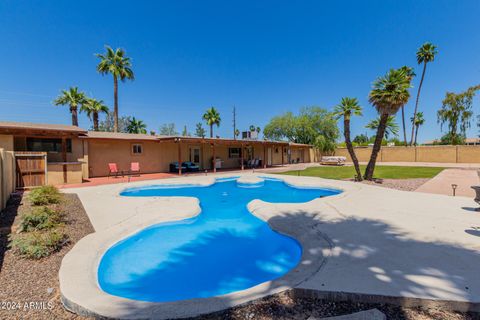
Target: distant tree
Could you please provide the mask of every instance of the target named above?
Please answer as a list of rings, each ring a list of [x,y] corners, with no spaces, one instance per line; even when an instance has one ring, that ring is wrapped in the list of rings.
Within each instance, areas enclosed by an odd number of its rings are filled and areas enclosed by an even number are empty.
[[[234,133],[235,139],[240,135],[240,133],[239,129],[235,129]]]
[[[336,119],[335,119],[333,114],[319,107],[305,107],[307,108],[302,108],[298,116],[297,116],[290,112],[284,114],[273,118],[270,121],[263,129],[263,134],[265,138],[276,141],[287,140],[292,142],[310,144],[315,144],[317,137],[321,134],[327,141],[335,142],[339,135],[339,132]]]
[[[361,134],[354,137],[353,142],[359,145],[363,145],[368,143],[369,139],[369,137],[365,134]]]
[[[218,128],[220,126],[221,120],[220,115],[213,105],[211,108],[207,109],[207,110],[203,116],[203,118],[207,123],[207,124],[210,128],[210,138],[213,138],[213,127],[215,124]]]
[[[468,88],[465,92],[459,93],[447,92],[442,104],[441,108],[437,113],[437,117],[438,121],[441,125],[441,130],[446,122],[448,125],[448,135],[444,136],[450,139],[451,144],[456,144],[459,140],[457,138],[459,130],[462,136],[466,136],[466,131],[470,126],[470,122],[473,115],[472,108],[473,99],[477,91],[480,90],[480,85]]]
[[[338,119],[343,117],[344,123],[344,132],[345,142],[349,153],[355,168],[357,174],[355,179],[362,182],[362,175],[360,171],[360,166],[353,147],[350,137],[350,121],[352,115],[362,116],[362,109],[358,102],[357,98],[343,97],[340,104],[336,106],[334,110],[334,114]]]
[[[141,120],[138,120],[134,117],[133,117],[130,122],[127,128],[127,132],[129,133],[140,134],[146,134],[147,132],[146,128],[147,128],[146,124]]]
[[[150,134],[151,136],[155,136],[156,134],[157,133],[153,130],[150,130]]]
[[[99,131],[99,114],[102,113],[108,114],[109,110],[107,106],[104,104],[103,100],[97,100],[93,98],[87,98],[83,105],[81,106],[80,110],[81,112],[85,112],[90,120],[92,120],[93,124],[93,130],[95,131]]]
[[[183,136],[185,137],[190,136],[190,134],[187,129],[187,126],[185,125],[182,132],[182,136]]]
[[[453,138],[451,132],[448,132],[440,138],[440,141],[433,142],[435,143],[433,144],[446,145],[463,145],[465,144],[466,136],[462,133],[454,135]]]
[[[419,48],[416,54],[418,65],[423,64],[423,69],[421,78],[417,93],[416,101],[415,106],[413,117],[413,123],[417,122],[416,121],[418,106],[420,94],[423,83],[427,65],[429,62],[433,62],[435,57],[438,52],[436,46],[428,42],[426,42]],[[414,144],[413,143],[414,137],[414,127],[412,126],[411,138],[410,145]]]
[[[318,135],[315,139],[313,145],[318,149],[324,154],[330,154],[334,152],[336,147],[336,143],[322,135]]]
[[[113,112],[108,112],[104,121],[100,121],[98,131],[114,132],[114,116]],[[131,121],[131,117],[129,116],[120,116],[118,120],[118,132],[128,133],[127,128]]]
[[[256,127],[257,136],[259,136],[261,131],[261,128],[260,127]]]
[[[399,128],[399,127],[395,120],[395,116],[389,116],[385,125],[385,131],[384,138],[388,140],[391,136],[398,136]],[[370,121],[365,127],[366,128],[377,131],[378,130],[380,121],[380,117],[377,117],[377,118]]]
[[[405,106],[402,106],[401,109],[402,125],[403,131],[404,145],[407,146],[406,126],[405,121]],[[409,77],[411,82],[416,75],[413,68],[412,67],[404,66],[400,68],[407,74],[407,77]]]
[[[416,118],[412,117],[411,118],[412,126],[416,127],[415,128],[415,132],[414,145],[417,145],[418,131],[419,127],[424,124],[425,120],[423,116],[423,112],[418,112]]]
[[[178,133],[175,128],[175,124],[174,123],[170,123],[168,124],[164,124],[161,126],[160,127],[159,131],[159,135],[170,136],[178,136]]]
[[[203,138],[205,138],[206,134],[206,132],[204,128],[203,127],[202,122],[201,124],[200,122],[196,124],[196,127],[195,136]]]
[[[78,108],[82,106],[86,101],[86,95],[78,90],[78,87],[70,87],[69,90],[62,90],[60,95],[54,101],[55,106],[63,105],[67,105],[70,107],[70,111],[72,116],[72,126],[78,126]]]
[[[401,69],[391,69],[386,75],[375,80],[373,84],[373,88],[369,94],[369,101],[376,109],[380,116],[378,123],[378,127],[370,159],[367,165],[364,176],[364,180],[372,180],[374,172],[377,157],[380,150],[387,126],[390,117],[398,112],[399,109],[407,103],[410,97],[409,90],[411,86],[411,77],[404,69],[400,68]]]
[[[108,74],[112,74],[114,82],[114,132],[118,132],[119,130],[118,96],[118,78],[123,82],[127,79],[132,80],[134,79],[134,74],[131,68],[131,63],[130,58],[126,57],[124,49],[118,48],[114,51],[110,46],[106,46],[106,54],[95,54],[101,60],[97,66],[97,71],[103,75]]]
[[[250,125],[249,130],[250,132],[254,132],[256,129],[257,128],[253,125]]]

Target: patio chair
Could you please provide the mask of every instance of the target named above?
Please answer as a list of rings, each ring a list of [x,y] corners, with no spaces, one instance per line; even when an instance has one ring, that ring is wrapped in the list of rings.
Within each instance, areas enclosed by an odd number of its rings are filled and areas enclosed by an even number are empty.
[[[131,175],[135,174],[140,175],[140,166],[138,162],[132,162],[130,168],[129,174]]]
[[[116,163],[108,163],[109,170],[108,179],[111,176],[118,177],[119,174],[121,174],[123,173],[119,171]]]
[[[252,166],[253,168],[257,168],[259,165],[259,161],[261,160],[257,159],[254,159],[253,162]]]
[[[186,171],[189,172],[199,172],[200,169],[199,166],[192,162],[183,162],[182,165],[184,165],[186,167]]]

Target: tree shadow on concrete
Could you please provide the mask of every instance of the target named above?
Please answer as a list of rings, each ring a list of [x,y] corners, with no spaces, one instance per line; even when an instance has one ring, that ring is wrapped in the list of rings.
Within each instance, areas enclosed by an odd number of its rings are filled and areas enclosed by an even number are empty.
[[[313,215],[307,212],[299,211],[293,213],[281,213],[268,221],[270,225],[286,233],[285,226],[309,226],[318,231],[318,236],[326,236],[330,238],[331,248],[327,250],[330,254],[324,266],[314,275],[298,286],[301,290],[293,290],[294,299],[291,306],[283,306],[279,309],[301,309],[303,313],[299,318],[311,316],[319,317],[332,315],[332,305],[327,303],[333,301],[340,302],[348,312],[344,310],[343,313],[355,312],[366,308],[377,307],[386,313],[389,319],[411,319],[411,315],[403,308],[392,307],[392,305],[415,306],[463,310],[466,319],[480,319],[478,312],[480,308],[480,279],[477,266],[480,261],[480,254],[478,250],[448,243],[420,241],[414,239],[406,233],[380,221],[365,219],[346,218],[334,221],[323,219],[321,215]],[[238,307],[217,314],[217,318],[238,318]],[[431,319],[451,319],[453,314],[431,315]],[[476,302],[471,304],[452,301],[465,299]],[[425,297],[427,299],[406,299],[415,296]],[[347,272],[354,272],[356,277],[351,277]],[[326,303],[330,308],[321,308]],[[445,300],[439,303],[436,299]],[[359,302],[361,307],[355,307]]]
[[[22,202],[23,196],[23,192],[13,194],[8,201],[5,209],[0,212],[0,272],[1,272],[3,265],[5,254],[8,249],[9,237],[12,231],[12,227],[16,217],[18,213],[18,209]]]

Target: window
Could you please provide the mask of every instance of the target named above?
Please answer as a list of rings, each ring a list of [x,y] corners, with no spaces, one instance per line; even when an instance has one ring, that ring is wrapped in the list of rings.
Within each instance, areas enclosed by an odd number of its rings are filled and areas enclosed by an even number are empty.
[[[27,151],[42,152],[58,152],[58,153],[62,152],[62,139],[56,138],[26,138],[27,147]],[[72,151],[72,139],[66,139],[66,151],[70,154]]]
[[[141,155],[143,151],[143,149],[141,144],[133,144],[132,147],[132,153],[135,155]]]
[[[229,148],[228,150],[229,158],[240,158],[241,156],[241,148]]]

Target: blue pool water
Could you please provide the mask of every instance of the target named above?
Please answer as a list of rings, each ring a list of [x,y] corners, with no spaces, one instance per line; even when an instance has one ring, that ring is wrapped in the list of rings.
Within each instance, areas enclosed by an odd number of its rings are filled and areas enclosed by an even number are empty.
[[[118,296],[142,301],[163,302],[215,296],[245,289],[282,276],[297,265],[301,257],[301,246],[293,239],[275,232],[263,221],[252,215],[247,209],[247,204],[254,199],[277,203],[299,203],[339,193],[337,190],[293,188],[280,180],[268,180],[252,186],[239,184],[233,179],[223,179],[208,187],[187,185],[179,186],[153,186],[127,189],[120,194],[124,196],[140,197],[159,196],[176,196],[195,197],[199,199],[202,211],[199,216],[181,221],[157,224],[147,228],[119,242],[107,250],[100,263],[98,271],[98,279],[100,286],[105,292]]]

